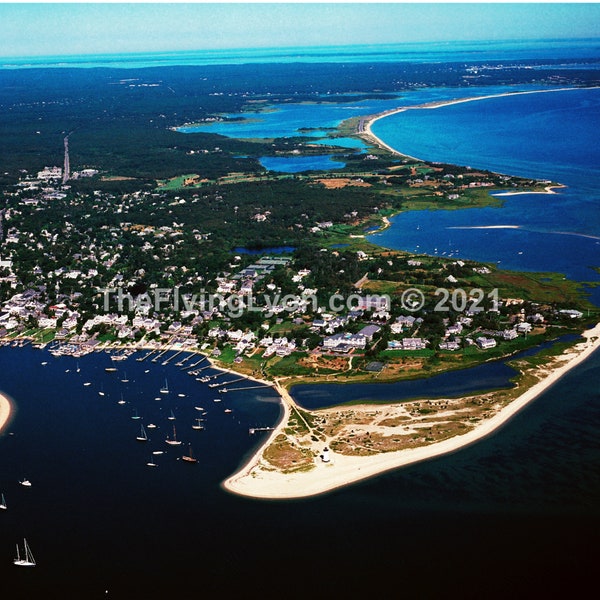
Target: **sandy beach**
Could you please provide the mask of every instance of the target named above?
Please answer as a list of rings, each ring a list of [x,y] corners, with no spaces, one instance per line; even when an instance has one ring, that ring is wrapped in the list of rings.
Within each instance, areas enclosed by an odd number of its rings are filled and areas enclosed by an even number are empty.
[[[0,432],[2,432],[3,428],[7,425],[10,419],[12,411],[12,405],[10,401],[7,396],[0,393]]]
[[[310,470],[292,473],[283,473],[267,465],[262,459],[263,452],[269,444],[285,427],[290,408],[294,400],[286,393],[282,395],[286,414],[263,446],[247,464],[223,483],[223,487],[232,493],[264,499],[289,499],[318,495],[380,474],[387,471],[456,451],[485,437],[495,431],[572,369],[585,360],[600,346],[600,323],[582,334],[585,339],[538,370],[539,380],[490,418],[483,420],[467,433],[449,438],[440,442],[415,448],[369,456],[349,456],[331,453],[330,462],[325,463],[317,456],[314,460],[314,467]]]
[[[469,97],[446,101],[433,102],[420,105],[410,106],[404,106],[389,110],[383,113],[377,114],[366,118],[363,125],[363,131],[358,133],[363,135],[367,141],[386,149],[392,153],[409,159],[422,161],[423,159],[405,154],[393,148],[372,133],[372,124],[383,118],[409,110],[430,110],[464,103],[511,96],[544,93],[563,92],[584,89],[597,89],[596,87],[584,88],[578,88],[570,87],[568,88],[558,88],[542,90],[534,90],[518,92],[510,92],[480,96]],[[547,193],[551,193],[551,189],[547,188]]]

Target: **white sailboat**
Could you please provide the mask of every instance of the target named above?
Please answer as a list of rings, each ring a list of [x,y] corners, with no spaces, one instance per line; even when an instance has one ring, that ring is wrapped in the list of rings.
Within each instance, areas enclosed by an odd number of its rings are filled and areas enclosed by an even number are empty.
[[[148,441],[148,438],[145,430],[143,424],[141,426],[140,436],[139,434],[136,438],[136,439],[143,442]]]
[[[124,374],[124,378],[121,379],[121,382],[125,383],[129,382],[129,379],[127,377],[126,371]]]
[[[176,433],[175,426],[173,426],[173,437],[172,439],[168,437],[165,440],[167,444],[172,445],[181,445],[181,441],[178,441],[176,438]]]
[[[142,418],[138,415],[137,409],[135,409],[134,414],[131,418],[135,420]]]
[[[175,420],[176,418],[174,414],[173,410],[171,410],[170,415],[166,418],[169,420]]]
[[[13,564],[17,566],[30,567],[36,566],[36,562],[25,538],[24,539],[24,558],[21,557],[19,549],[19,545],[16,546],[17,550],[17,557],[13,560]]]
[[[201,417],[196,419],[197,423],[198,424],[192,425],[192,429],[197,430],[203,430],[204,428],[203,424],[202,426],[202,421]]]
[[[31,483],[28,479],[25,478],[19,482],[20,484],[26,487],[31,487],[32,484]]]
[[[197,459],[193,456],[191,444],[189,446],[189,454],[181,457],[184,461],[191,463],[198,463]]]
[[[1,509],[6,510],[7,508],[7,506],[4,494],[2,493],[1,497],[0,508]]]
[[[160,393],[164,394],[168,394],[169,392],[168,383],[166,379],[165,380],[165,386],[160,389]]]
[[[154,467],[158,466],[151,457],[149,461],[145,464],[147,464],[147,466]]]

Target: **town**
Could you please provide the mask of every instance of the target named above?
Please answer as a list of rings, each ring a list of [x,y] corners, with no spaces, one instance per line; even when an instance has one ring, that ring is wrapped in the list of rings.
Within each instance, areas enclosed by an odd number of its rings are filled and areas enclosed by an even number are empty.
[[[385,226],[377,212],[359,215],[358,210],[343,214],[347,244],[340,244],[334,220],[308,222],[301,228],[315,238],[304,248],[291,247],[281,253],[234,251],[223,246],[215,253],[219,231],[185,226],[187,206],[210,200],[222,204],[228,192],[222,185],[211,191],[161,192],[140,190],[119,196],[96,189],[90,197],[71,188],[76,179],[99,180],[99,170],[87,168],[70,174],[68,183],[60,167],[47,167],[32,177],[25,174],[7,197],[7,207],[1,211],[0,281],[2,300],[0,315],[0,339],[5,343],[30,343],[51,348],[54,353],[77,356],[100,349],[177,349],[202,352],[245,373],[265,376],[380,377],[410,376],[425,365],[455,368],[457,354],[468,364],[492,356],[501,356],[535,343],[554,330],[567,329],[584,317],[583,302],[574,288],[564,282],[562,300],[553,282],[551,302],[545,299],[543,282],[537,280],[535,290],[519,297],[517,288],[502,284],[495,267],[446,257],[429,257],[389,251],[368,244],[359,232],[375,222]],[[257,197],[248,209],[237,198],[234,212],[258,226],[271,211],[256,211]],[[416,311],[403,300],[402,292],[419,282],[425,304]],[[459,306],[441,306],[434,295],[442,290],[465,295]],[[438,177],[427,176],[434,191],[450,178],[442,171]],[[427,180],[420,179],[409,184],[422,187]]]

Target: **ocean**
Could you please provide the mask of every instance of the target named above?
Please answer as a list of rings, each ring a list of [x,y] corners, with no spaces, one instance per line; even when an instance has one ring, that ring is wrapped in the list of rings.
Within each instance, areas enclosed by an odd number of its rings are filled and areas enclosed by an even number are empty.
[[[459,587],[464,597],[499,597],[488,590],[491,564],[530,591],[532,582],[544,589],[547,572],[564,580],[593,568],[600,513],[600,449],[597,436],[600,414],[596,381],[600,370],[600,354],[595,354],[489,438],[452,455],[410,466],[323,496],[294,501],[260,501],[228,494],[218,485],[248,457],[266,433],[249,435],[248,428],[274,425],[280,413],[275,393],[264,389],[218,394],[176,366],[134,361],[137,354],[118,364],[118,373],[103,372],[111,363],[106,353],[57,358],[37,349],[2,347],[0,388],[15,400],[16,414],[0,441],[0,486],[9,508],[1,514],[0,578],[11,598],[45,598],[59,589],[65,598],[141,598],[152,592],[191,598],[196,594],[225,595],[231,585],[260,586],[266,595],[302,574],[323,591],[346,593],[367,588],[378,594],[397,580],[406,592],[428,598]],[[26,537],[38,564],[33,571],[12,566],[14,544]],[[140,421],[132,418],[137,413],[146,427],[151,421],[159,427],[147,430],[150,442],[137,442]],[[205,409],[205,431],[191,430],[197,405]],[[175,422],[182,446],[174,448],[163,443]],[[197,465],[180,461],[191,442]],[[33,483],[30,489],[18,484],[24,476]],[[158,393],[167,378],[170,395]],[[435,580],[426,580],[431,569],[435,569]],[[166,419],[172,408],[176,421]],[[158,467],[146,466],[151,457]],[[151,455],[157,449],[167,453]]]
[[[1,347],[0,390],[12,397],[17,411],[0,437],[0,488],[9,506],[0,516],[0,588],[9,598],[139,598],[158,595],[226,597],[238,590],[267,596],[394,594],[413,597],[512,598],[539,597],[567,587],[569,595],[581,595],[594,580],[600,529],[600,400],[597,383],[600,372],[600,354],[595,353],[490,437],[456,453],[403,468],[322,496],[294,501],[262,501],[230,495],[219,484],[249,457],[267,432],[249,435],[248,428],[273,426],[281,414],[277,396],[267,388],[218,394],[174,365],[135,361],[143,352],[116,364],[117,374],[103,371],[112,362],[104,352],[73,359],[30,348]],[[522,114],[531,104],[554,102],[552,126],[564,137],[570,122],[597,118],[597,91],[530,95],[525,106],[515,97],[460,105],[461,117],[450,107],[429,112],[419,127],[432,135],[446,130],[462,146],[442,157],[415,143],[410,152],[431,160],[447,160],[534,177],[556,178],[570,187],[556,195],[508,197],[504,208],[400,215],[385,234],[371,238],[381,244],[482,259],[483,244],[492,245],[490,258],[504,266],[536,270],[546,265],[563,269],[585,280],[592,277],[588,265],[598,264],[597,159],[582,162],[593,149],[584,130],[577,134],[584,148],[568,167],[565,154],[546,156],[536,164],[519,153],[525,145],[543,150],[549,130],[536,111]],[[493,150],[478,164],[479,150],[470,155],[451,120],[476,121],[489,106],[497,113],[483,137]],[[583,57],[591,45],[565,48],[548,41],[545,45],[489,44],[484,56],[526,57],[551,50]],[[409,152],[397,135],[410,112],[377,122],[375,131],[388,143]],[[465,44],[459,48],[411,48],[412,56],[435,61],[476,51]],[[38,564],[35,569],[16,569],[12,564],[14,545],[26,536]],[[500,230],[502,237],[471,238],[482,230],[448,228],[497,224],[520,225],[523,230]],[[417,91],[408,101],[418,104],[425,98],[458,97],[475,90],[438,89]],[[206,410],[206,430],[191,430],[198,406]],[[136,441],[141,422],[159,425],[148,431],[150,442]],[[180,449],[163,445],[175,422]],[[198,464],[187,464],[179,459],[191,443]],[[168,452],[156,456],[157,467],[146,466],[155,447]],[[493,152],[509,135],[511,152]],[[23,476],[32,481],[31,489],[18,485]],[[524,125],[544,124],[536,135]],[[347,399],[344,387],[336,393],[339,403]],[[502,139],[494,138],[493,125],[504,131]],[[543,242],[541,257],[534,258],[538,241]],[[159,394],[166,378],[171,393]],[[512,242],[503,235],[518,231]],[[487,161],[497,155],[502,164]],[[177,420],[166,419],[172,409]]]
[[[491,262],[512,270],[558,272],[578,281],[600,282],[599,274],[591,268],[600,266],[600,193],[596,182],[600,180],[600,150],[595,136],[600,127],[600,89],[572,90],[494,98],[438,108],[434,110],[406,111],[374,122],[373,132],[399,151],[431,161],[446,162],[543,180],[547,179],[566,185],[551,195],[529,194],[503,197],[503,208],[470,209],[459,211],[419,211],[402,213],[392,219],[392,228],[368,237],[373,242],[387,247],[434,255],[442,255]],[[596,304],[600,299],[597,289],[591,292]]]

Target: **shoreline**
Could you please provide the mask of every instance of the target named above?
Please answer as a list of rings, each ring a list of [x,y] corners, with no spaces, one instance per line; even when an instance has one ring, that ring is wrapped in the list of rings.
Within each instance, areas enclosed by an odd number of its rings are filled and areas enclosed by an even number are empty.
[[[5,427],[9,424],[11,417],[13,413],[13,406],[11,401],[5,393],[0,392],[0,434],[2,433]]]
[[[594,328],[586,330],[582,335],[585,339],[554,359],[555,364],[546,375],[502,408],[493,416],[483,421],[470,431],[430,445],[365,457],[332,454],[331,463],[319,462],[317,456],[313,470],[296,473],[281,473],[273,468],[267,469],[261,465],[263,452],[271,442],[283,429],[287,420],[283,418],[264,444],[246,464],[222,483],[224,489],[234,494],[261,499],[294,499],[320,495],[374,477],[391,470],[457,451],[486,437],[498,429],[575,367],[585,360],[600,347],[600,322]],[[284,406],[293,401],[288,393],[286,398],[282,397]],[[548,369],[547,364],[535,370],[538,374]]]
[[[598,89],[598,85],[589,87],[574,87],[532,90],[513,92],[507,92],[482,96],[476,96],[444,101],[439,101],[413,106],[403,106],[377,114],[366,117],[363,126],[363,130],[358,132],[356,136],[366,138],[367,142],[375,144],[397,155],[413,160],[425,162],[432,162],[403,153],[384,142],[372,132],[372,126],[376,121],[389,116],[410,110],[431,110],[435,109],[463,103],[511,96],[543,93],[560,92],[587,89]],[[546,188],[547,192],[536,192],[539,193],[554,193],[550,188]],[[522,193],[532,193],[530,192],[519,192]]]

